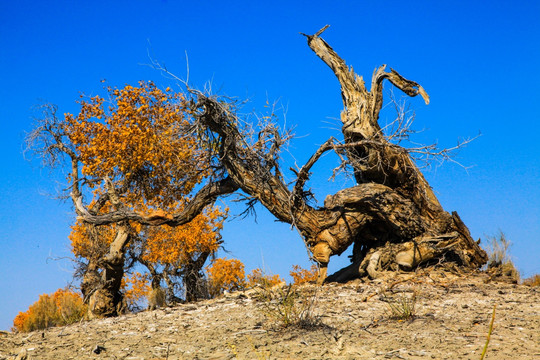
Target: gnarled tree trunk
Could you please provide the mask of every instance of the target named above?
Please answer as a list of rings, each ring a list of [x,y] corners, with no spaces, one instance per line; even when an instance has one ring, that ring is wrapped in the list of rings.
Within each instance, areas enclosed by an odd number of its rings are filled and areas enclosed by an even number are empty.
[[[318,36],[328,27],[307,38],[309,47],[333,70],[341,86],[344,109],[341,114],[342,130],[347,148],[347,155],[353,166],[358,186],[341,191],[325,200],[324,208],[331,209],[341,208],[346,213],[354,213],[366,205],[375,207],[361,213],[363,217],[370,213],[372,217],[356,234],[351,266],[332,277],[335,281],[367,273],[372,277],[377,277],[379,269],[397,268],[412,269],[424,262],[447,255],[462,266],[473,268],[481,267],[487,260],[486,254],[471,237],[470,233],[457,214],[445,212],[425,179],[406,150],[387,141],[378,123],[380,110],[383,104],[382,83],[385,78],[409,96],[422,95],[427,105],[430,99],[424,89],[417,83],[406,79],[394,70],[386,72],[386,65],[379,67],[373,74],[370,92],[366,88],[363,79],[354,73],[326,42]],[[347,246],[349,241],[338,240],[331,248],[334,253]],[[364,203],[372,191],[376,201]],[[322,263],[327,259],[321,258]],[[329,236],[335,240],[336,236]]]
[[[300,230],[315,259],[321,264],[320,281],[325,279],[327,265],[332,255],[340,254],[354,243],[352,264],[328,279],[342,281],[359,276],[379,277],[381,271],[400,268],[410,270],[430,260],[444,258],[469,268],[478,268],[487,261],[486,254],[471,237],[467,228],[456,213],[448,214],[441,206],[429,185],[405,149],[388,142],[378,124],[379,114],[383,104],[382,83],[385,78],[409,96],[421,95],[428,104],[430,98],[420,85],[404,78],[394,70],[386,73],[384,65],[374,72],[370,92],[366,89],[363,79],[354,73],[326,42],[319,37],[326,27],[313,36],[307,36],[309,46],[333,71],[341,86],[344,108],[341,117],[345,144],[336,144],[332,138],[324,144],[300,170],[294,188],[290,191],[283,181],[276,161],[269,161],[271,153],[262,158],[252,147],[241,145],[246,141],[236,126],[235,114],[215,99],[199,94],[195,109],[199,111],[199,121],[221,137],[220,158],[230,177],[243,191],[258,200],[281,221],[293,224]],[[357,185],[327,197],[323,208],[315,209],[305,203],[303,186],[309,177],[309,170],[324,152],[334,149],[345,153],[348,163],[353,167]],[[275,145],[279,148],[279,139],[275,138]]]
[[[96,318],[116,316],[123,313],[127,310],[125,302],[121,290],[121,283],[124,273],[125,248],[129,240],[129,231],[126,227],[121,226],[114,240],[109,247],[109,253],[103,257],[90,262],[82,280],[81,287],[84,299],[88,306],[87,316],[90,318]]]
[[[205,283],[204,275],[202,272],[203,267],[210,254],[209,252],[203,252],[194,260],[185,265],[183,271],[182,269],[183,274],[185,293],[185,298],[186,302],[193,302],[198,300],[203,299],[208,297],[208,290]]]

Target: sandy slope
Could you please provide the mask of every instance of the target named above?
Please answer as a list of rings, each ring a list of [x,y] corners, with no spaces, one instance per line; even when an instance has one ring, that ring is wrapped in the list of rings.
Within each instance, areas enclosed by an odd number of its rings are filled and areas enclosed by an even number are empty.
[[[109,319],[87,322],[41,332],[0,335],[0,359],[22,358],[25,350],[29,359],[293,359],[479,359],[486,338],[494,304],[497,306],[494,328],[486,359],[540,359],[540,288],[489,282],[486,274],[464,277],[432,272],[405,282],[406,274],[381,282],[354,282],[343,285],[332,284],[319,288],[309,285],[302,287],[304,301],[315,300],[312,313],[322,323],[309,329],[294,328],[282,329],[266,317],[264,303],[258,298],[255,290],[230,294],[222,298]],[[389,304],[416,293],[416,315],[413,320],[403,321],[389,319]],[[102,350],[98,355],[94,351],[97,347]]]

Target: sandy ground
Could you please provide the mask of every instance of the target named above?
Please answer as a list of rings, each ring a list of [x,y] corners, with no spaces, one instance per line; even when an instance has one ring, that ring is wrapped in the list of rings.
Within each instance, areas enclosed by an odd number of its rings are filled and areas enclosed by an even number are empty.
[[[283,328],[282,322],[270,319],[277,302],[260,299],[261,290],[232,293],[217,299],[128,315],[116,318],[83,322],[66,327],[21,334],[0,334],[0,359],[94,359],[370,359],[479,359],[486,340],[494,306],[496,305],[495,319],[486,359],[540,359],[540,288],[491,282],[486,275],[460,277],[445,273],[431,272],[408,280],[409,275],[396,275],[384,281],[364,282],[359,280],[345,284],[328,284],[322,287],[307,285],[300,288],[300,295],[295,306],[309,309],[311,323],[304,328],[296,326]],[[415,295],[415,316],[408,320],[393,320],[391,306],[401,308]]]

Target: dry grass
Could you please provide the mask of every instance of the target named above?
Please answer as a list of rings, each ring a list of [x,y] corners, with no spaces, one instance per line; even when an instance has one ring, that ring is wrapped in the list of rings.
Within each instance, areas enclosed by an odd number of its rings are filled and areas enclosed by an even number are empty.
[[[416,290],[413,290],[412,294],[409,295],[404,293],[400,293],[397,297],[387,297],[385,296],[387,307],[386,315],[391,319],[398,320],[409,320],[415,317],[416,311],[417,294]]]
[[[281,328],[298,327],[305,329],[315,328],[322,325],[320,317],[315,314],[315,308],[317,297],[317,288],[309,289],[307,288],[301,289],[297,286],[290,284],[285,286],[271,287],[259,287],[257,297],[261,304],[261,311],[270,322],[272,326],[276,325]]]
[[[498,234],[493,236],[486,236],[487,244],[486,250],[488,254],[488,268],[492,268],[504,265],[511,262],[509,250],[512,243],[500,229]]]
[[[493,326],[495,318],[496,304],[493,309],[491,321],[489,326],[489,330],[487,335],[486,342],[482,351],[480,360],[483,360],[487,351],[491,336],[493,330]]]

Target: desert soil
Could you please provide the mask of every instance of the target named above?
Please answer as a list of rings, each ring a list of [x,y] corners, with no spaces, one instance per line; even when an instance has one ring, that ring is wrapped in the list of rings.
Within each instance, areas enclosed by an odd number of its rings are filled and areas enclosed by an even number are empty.
[[[540,288],[494,282],[482,274],[462,276],[432,271],[419,276],[397,275],[383,281],[363,282],[359,280],[345,284],[328,284],[321,287],[306,285],[300,287],[304,304],[311,303],[312,324],[304,327],[292,326],[284,329],[280,323],[268,317],[273,313],[266,307],[268,303],[260,298],[261,290],[254,289],[243,292],[235,292],[216,299],[113,318],[82,322],[70,326],[29,333],[14,333],[0,334],[0,359],[201,359],[479,359],[486,341],[494,306],[496,310],[493,330],[485,359],[540,359]],[[400,306],[402,299],[409,299],[415,294],[415,316],[408,320],[392,320],[390,306]]]

